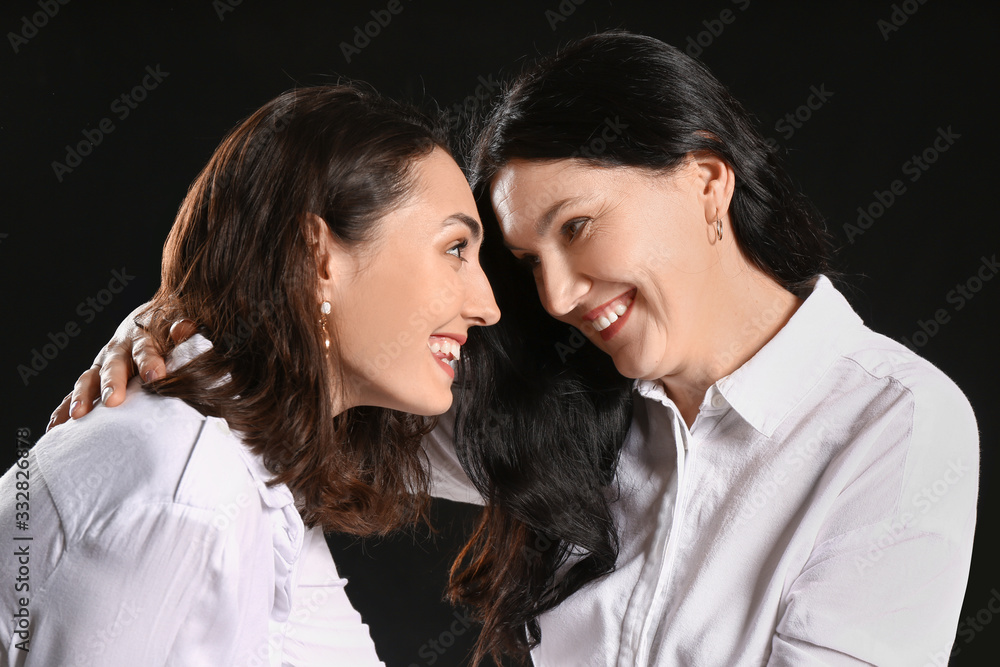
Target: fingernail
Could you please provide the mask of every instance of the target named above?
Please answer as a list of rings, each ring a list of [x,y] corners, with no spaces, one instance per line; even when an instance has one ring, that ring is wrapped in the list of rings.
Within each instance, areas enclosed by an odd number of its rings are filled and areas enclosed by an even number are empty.
[[[148,370],[144,375],[144,382],[148,383],[154,381],[158,379],[158,375],[155,370]]]
[[[72,403],[69,411],[69,415],[71,419],[73,418],[73,414],[82,402],[78,400]],[[53,418],[54,420],[54,415]]]
[[[108,386],[102,392],[101,397],[102,403],[106,403],[108,399],[113,393],[114,391],[113,387]]]

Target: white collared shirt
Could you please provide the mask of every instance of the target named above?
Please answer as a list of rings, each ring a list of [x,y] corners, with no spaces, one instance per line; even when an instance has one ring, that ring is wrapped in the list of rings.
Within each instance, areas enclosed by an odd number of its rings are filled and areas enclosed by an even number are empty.
[[[0,596],[0,665],[81,667],[228,666],[380,666],[367,628],[348,600],[321,530],[305,530],[288,486],[265,484],[272,475],[221,419],[203,416],[181,400],[147,394],[133,381],[120,408],[97,408],[84,419],[68,423],[46,434],[28,454],[30,513],[25,529],[15,528],[17,466],[0,478],[0,540],[9,553],[18,544],[28,549],[28,588],[16,593],[13,586],[20,564],[10,555],[0,558],[0,579],[6,582]],[[176,367],[210,344],[199,335],[177,347],[168,365]],[[22,651],[11,620],[22,608],[28,620],[29,651]]]
[[[621,498],[612,505],[622,540],[617,570],[581,590],[540,618],[542,642],[532,655],[536,667],[637,666],[847,665],[916,666],[945,664],[955,634],[968,576],[975,523],[978,480],[978,434],[972,410],[962,392],[941,372],[899,344],[868,329],[824,276],[788,323],[752,359],[710,388],[690,429],[658,383],[637,382],[633,422],[618,464]]]

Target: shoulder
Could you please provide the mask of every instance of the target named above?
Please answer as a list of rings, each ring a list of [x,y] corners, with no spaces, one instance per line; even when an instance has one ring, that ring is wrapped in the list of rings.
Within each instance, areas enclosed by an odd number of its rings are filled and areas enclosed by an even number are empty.
[[[941,370],[901,344],[862,325],[850,338],[851,345],[844,352],[842,360],[856,368],[857,372],[876,382],[889,385],[905,396],[912,407],[914,429],[945,429],[957,435],[967,436],[977,433],[976,421],[970,403],[959,387]]]
[[[863,420],[853,426],[854,431],[869,434],[871,440],[886,441],[873,449],[879,451],[891,441],[902,447],[899,453],[903,460],[901,478],[903,507],[923,507],[922,497],[935,487],[941,496],[947,491],[948,503],[941,502],[941,509],[953,503],[960,504],[950,515],[975,505],[978,486],[979,436],[975,415],[967,398],[958,386],[941,370],[896,341],[861,326],[852,339],[840,362],[850,365],[855,381],[846,384],[847,388],[866,394],[864,383],[877,388],[880,400],[873,402],[877,409],[868,411]]]
[[[117,408],[98,408],[84,418],[53,430],[41,439],[33,450],[40,472],[69,540],[125,508],[183,505],[194,509],[214,510],[238,497],[258,494],[256,484],[246,462],[242,444],[228,429],[223,420],[205,417],[181,400],[148,394],[133,382],[125,402]]]
[[[828,279],[822,277],[801,309],[804,319],[796,330],[799,334],[798,345],[809,350],[809,355],[799,354],[799,360],[806,369],[812,362],[818,374],[828,381],[819,385],[832,394],[829,398],[839,397],[847,404],[864,402],[865,396],[875,403],[892,403],[895,414],[910,408],[916,421],[930,415],[947,413],[953,428],[962,431],[975,430],[975,421],[968,400],[951,379],[932,364],[901,344],[870,329],[853,309],[843,294],[832,285]]]

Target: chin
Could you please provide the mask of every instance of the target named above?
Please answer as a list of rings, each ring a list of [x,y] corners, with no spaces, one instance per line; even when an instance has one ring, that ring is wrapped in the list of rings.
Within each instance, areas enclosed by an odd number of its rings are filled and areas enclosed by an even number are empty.
[[[652,372],[651,365],[643,359],[634,355],[629,355],[620,350],[619,354],[612,355],[613,362],[619,373],[625,377],[632,379],[645,379]]]
[[[450,400],[446,403],[439,404],[435,406],[431,406],[421,409],[408,410],[406,411],[419,416],[430,417],[435,417],[443,415],[450,409],[452,401]]]
[[[442,415],[450,409],[453,402],[453,395],[449,389],[442,392],[436,391],[423,393],[418,397],[413,397],[413,400],[407,400],[401,402],[392,408],[400,411],[407,412],[417,415],[429,417]]]
[[[446,413],[451,407],[453,400],[451,382],[436,366],[399,369],[390,376],[370,377],[366,379],[367,385],[359,394],[354,404],[374,406],[421,416],[437,416]]]

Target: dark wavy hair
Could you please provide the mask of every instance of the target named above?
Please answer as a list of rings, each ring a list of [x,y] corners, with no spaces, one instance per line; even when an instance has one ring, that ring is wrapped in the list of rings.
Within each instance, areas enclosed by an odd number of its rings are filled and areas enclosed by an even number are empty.
[[[488,503],[477,529],[451,571],[450,599],[480,607],[485,628],[473,660],[506,652],[522,657],[542,639],[537,617],[615,566],[619,541],[610,508],[615,496],[614,471],[631,416],[631,382],[618,375],[610,359],[569,326],[556,321],[541,310],[532,278],[518,272],[510,253],[499,247],[496,220],[489,224],[495,243],[485,245],[483,261],[504,316],[498,325],[478,331],[467,346],[469,363],[456,423],[456,445],[461,462]],[[505,89],[475,144],[471,163],[475,188],[482,201],[498,171],[512,160],[580,160],[596,166],[624,166],[668,174],[692,154],[704,151],[718,156],[734,169],[736,184],[729,212],[735,239],[748,260],[792,293],[804,294],[819,273],[829,272],[830,240],[817,215],[792,183],[750,116],[708,69],[677,49],[653,38],[617,31],[592,35],[532,64]],[[622,131],[612,141],[601,135],[609,125]]]
[[[164,248],[160,288],[151,302],[149,330],[162,353],[170,350],[169,324],[182,316],[194,320],[214,347],[165,378],[145,386],[149,391],[182,399],[206,415],[222,417],[264,461],[277,483],[287,483],[296,495],[305,524],[355,534],[381,533],[425,516],[427,479],[419,442],[432,425],[420,417],[383,408],[361,406],[335,414],[336,399],[344,391],[335,344],[328,355],[320,325],[317,246],[308,215],[320,216],[339,243],[358,248],[379,234],[379,219],[406,200],[412,188],[411,165],[437,147],[448,150],[442,131],[428,118],[355,84],[292,89],[269,102],[241,123],[224,139],[190,187]]]

